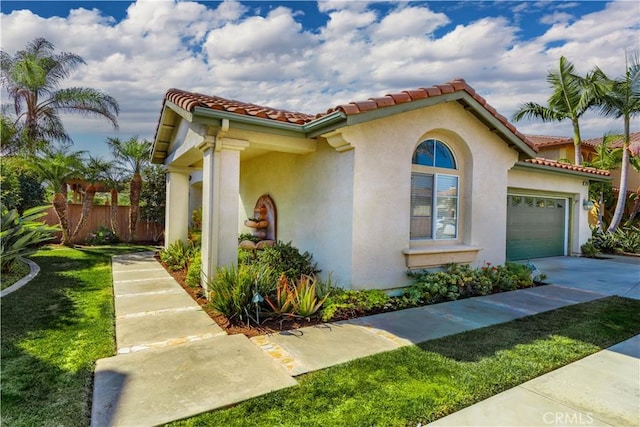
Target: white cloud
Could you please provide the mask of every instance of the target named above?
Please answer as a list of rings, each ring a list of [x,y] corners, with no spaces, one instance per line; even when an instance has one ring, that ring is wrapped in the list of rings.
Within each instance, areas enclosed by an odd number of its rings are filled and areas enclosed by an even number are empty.
[[[454,25],[447,13],[435,13],[424,4],[395,3],[385,9],[371,2],[322,2],[317,5],[327,22],[316,29],[304,28],[295,2],[278,7],[261,16],[236,0],[220,3],[162,2],[145,0],[131,4],[124,19],[118,22],[97,10],[75,9],[66,17],[42,18],[26,10],[1,15],[2,49],[12,54],[35,37],[42,36],[52,41],[58,49],[80,54],[88,63],[71,78],[70,84],[103,89],[118,99],[121,108],[119,137],[134,134],[151,139],[155,131],[163,96],[168,88],[175,87],[303,112],[316,113],[338,104],[401,90],[441,83],[461,76],[505,116],[511,116],[520,103],[527,101],[545,102],[550,92],[545,79],[547,70],[556,68],[560,54],[567,56],[582,74],[597,65],[613,76],[621,74],[624,67],[624,49],[636,46],[640,30],[640,13],[634,13],[629,2],[610,3],[602,10],[582,17],[554,11],[568,8],[569,4],[524,2],[511,7],[511,12],[526,13],[543,19],[552,26],[540,37],[524,41],[517,17],[488,17]],[[64,116],[66,129],[83,137],[92,133],[102,140],[113,132],[106,122]],[[591,116],[583,124],[585,136],[596,136],[616,126],[616,122]],[[570,124],[550,125],[535,123],[518,124],[524,132],[571,134]]]
[[[550,24],[548,25],[559,23],[566,23],[572,19],[574,15],[564,12],[557,12],[557,11],[551,14],[543,16],[540,20],[541,24]]]

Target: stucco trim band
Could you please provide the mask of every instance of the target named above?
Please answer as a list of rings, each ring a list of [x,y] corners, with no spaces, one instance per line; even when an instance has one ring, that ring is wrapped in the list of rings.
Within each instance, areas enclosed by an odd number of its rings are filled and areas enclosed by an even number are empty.
[[[402,251],[405,256],[406,264],[409,269],[431,268],[440,266],[451,263],[464,264],[468,264],[475,261],[478,253],[482,248],[478,247],[463,245],[448,246],[426,247],[405,249]]]

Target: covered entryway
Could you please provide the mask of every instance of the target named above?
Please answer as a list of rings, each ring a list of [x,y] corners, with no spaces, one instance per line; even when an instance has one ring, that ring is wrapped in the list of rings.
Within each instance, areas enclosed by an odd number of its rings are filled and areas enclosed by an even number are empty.
[[[517,260],[566,255],[567,241],[567,199],[541,196],[513,195],[508,195],[507,202],[507,231],[506,254],[507,260]]]

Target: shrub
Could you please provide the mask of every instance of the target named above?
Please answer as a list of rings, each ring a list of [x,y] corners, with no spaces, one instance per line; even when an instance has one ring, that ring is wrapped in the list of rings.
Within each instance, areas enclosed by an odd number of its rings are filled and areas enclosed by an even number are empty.
[[[236,318],[248,322],[252,318],[250,314],[254,308],[253,297],[256,292],[262,295],[270,295],[275,289],[275,284],[268,280],[269,272],[254,264],[246,265],[241,264],[237,266],[233,265],[219,268],[215,278],[206,280],[209,291],[210,306],[230,319]]]
[[[18,258],[33,253],[40,243],[53,239],[53,232],[58,231],[57,227],[47,225],[36,220],[46,215],[47,206],[42,206],[28,209],[20,216],[17,209],[7,209],[0,201],[0,250],[1,270],[5,273],[10,272],[14,264]]]
[[[581,246],[581,252],[584,257],[593,258],[597,257],[600,253],[598,249],[594,244],[592,239],[590,238],[587,242],[582,245]]]
[[[316,281],[315,277],[307,276],[301,276],[298,280],[298,284],[294,287],[295,313],[299,316],[307,318],[314,315],[322,306],[330,294],[328,294],[323,298],[319,300],[316,291]]]
[[[351,290],[333,289],[326,301],[322,310],[322,321],[328,321],[335,318],[350,317],[356,315],[362,315],[368,312],[376,311],[384,309],[390,301],[390,297],[383,290]]]
[[[533,286],[534,282],[532,275],[533,268],[529,265],[514,263],[508,263],[503,266],[493,266],[487,262],[482,268],[474,269],[465,265],[450,264],[445,267],[444,271],[433,272],[425,271],[410,272],[409,275],[412,279],[412,284],[403,294],[407,304],[429,304],[469,297]]]
[[[603,253],[618,253],[622,252],[635,253],[640,253],[640,229],[637,227],[626,227],[622,228],[619,228],[612,232],[606,231],[594,230],[591,240],[594,246]]]
[[[182,240],[177,240],[177,241],[169,245],[169,247],[160,251],[160,257],[163,262],[167,264],[172,271],[182,270],[186,268],[190,259],[193,257],[197,250],[197,247],[190,242],[185,244]]]
[[[89,234],[89,235],[85,242],[88,245],[101,245],[114,244],[119,243],[118,236],[114,234],[112,230],[104,226],[100,226],[95,232]]]
[[[199,287],[201,283],[201,269],[202,265],[201,258],[201,251],[195,251],[195,252],[188,262],[188,266],[187,273],[185,281],[188,286],[195,288]]]
[[[317,264],[313,261],[313,257],[308,251],[301,254],[298,249],[292,246],[291,242],[287,243],[277,242],[274,246],[265,248],[257,253],[255,263],[265,268],[271,270],[273,274],[272,279],[274,283],[282,273],[290,280],[297,280],[303,276],[314,276],[321,271],[317,269]]]

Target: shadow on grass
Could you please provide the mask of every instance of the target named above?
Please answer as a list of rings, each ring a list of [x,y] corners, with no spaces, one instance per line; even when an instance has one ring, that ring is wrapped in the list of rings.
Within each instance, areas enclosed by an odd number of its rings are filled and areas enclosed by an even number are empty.
[[[620,335],[630,338],[640,331],[640,301],[614,296],[525,317],[508,322],[420,343],[418,347],[425,351],[437,353],[457,361],[476,362],[484,358],[491,357],[503,350],[512,349],[519,345],[529,344],[539,340],[544,340],[554,336],[561,336],[592,344],[602,349],[609,347],[620,341]]]

